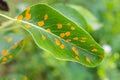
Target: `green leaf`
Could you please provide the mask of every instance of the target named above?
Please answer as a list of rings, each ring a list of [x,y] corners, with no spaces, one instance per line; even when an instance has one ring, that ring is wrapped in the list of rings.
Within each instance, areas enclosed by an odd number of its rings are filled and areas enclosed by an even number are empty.
[[[8,62],[13,59],[22,48],[23,46],[23,35],[19,34],[7,33],[9,34],[5,33],[7,34],[1,34],[0,37],[0,64],[4,64]]]
[[[104,56],[104,52],[103,50],[93,39],[86,31],[82,29],[80,25],[78,25],[72,21],[70,20],[62,14],[51,7],[45,4],[39,4],[35,5],[26,9],[26,10],[19,15],[17,19],[22,21],[18,23],[31,34],[37,45],[41,48],[51,53],[57,58],[61,60],[74,61],[78,62],[84,65],[92,67],[95,66],[101,62]]]
[[[76,23],[76,24],[80,25],[79,28],[80,26],[83,27],[85,30],[90,31],[87,29],[91,29],[90,28],[84,18],[78,11],[73,8],[72,8],[67,4],[53,4],[52,7],[53,7],[59,11],[67,17]]]

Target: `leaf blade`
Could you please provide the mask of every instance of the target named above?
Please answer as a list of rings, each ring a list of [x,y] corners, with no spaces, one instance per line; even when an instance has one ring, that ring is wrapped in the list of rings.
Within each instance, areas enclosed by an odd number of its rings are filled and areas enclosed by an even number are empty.
[[[12,60],[22,48],[23,46],[23,35],[17,34],[1,34],[0,37],[0,45],[1,43],[0,50],[0,54],[1,52],[0,57],[0,64],[4,64]]]
[[[26,9],[23,13],[20,14],[18,18],[18,20],[22,20],[20,24],[21,24],[23,28],[27,30],[32,36],[35,41],[39,47],[41,47],[46,50],[50,52],[58,58],[63,59],[76,61],[81,63],[87,66],[95,66],[102,61],[102,60],[104,56],[103,52],[104,53],[103,49],[99,46],[87,32],[72,21],[68,19],[68,18],[61,14],[59,12],[52,8],[47,5],[43,4],[39,4],[35,5]],[[22,19],[19,18],[21,15],[22,17]]]

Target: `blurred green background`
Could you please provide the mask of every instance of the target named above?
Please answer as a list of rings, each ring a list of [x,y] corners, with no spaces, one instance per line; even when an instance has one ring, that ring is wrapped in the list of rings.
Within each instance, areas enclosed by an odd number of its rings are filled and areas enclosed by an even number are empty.
[[[55,59],[53,56],[48,53],[44,51],[39,48],[38,47],[30,37],[32,36],[28,35],[27,36],[26,43],[24,48],[21,52],[21,53],[17,55],[15,59],[8,63],[4,65],[0,65],[0,80],[7,80],[8,77],[11,80],[120,80],[120,0],[3,0],[7,2],[10,8],[9,12],[0,11],[0,13],[2,13],[12,17],[15,17],[28,6],[33,5],[37,3],[46,3],[50,5],[53,5],[58,3],[67,4],[73,4],[79,6],[81,6],[89,10],[98,20],[102,25],[102,27],[96,30],[93,30],[89,32],[98,43],[104,48],[105,52],[105,58],[101,64],[94,68],[90,68],[74,62],[66,62]],[[2,18],[0,18],[0,21],[1,23],[6,21],[6,19]],[[24,30],[17,29],[13,30],[16,31],[19,33],[20,33]],[[16,77],[20,77],[23,76],[25,77],[22,79],[18,78],[18,79],[13,78]]]

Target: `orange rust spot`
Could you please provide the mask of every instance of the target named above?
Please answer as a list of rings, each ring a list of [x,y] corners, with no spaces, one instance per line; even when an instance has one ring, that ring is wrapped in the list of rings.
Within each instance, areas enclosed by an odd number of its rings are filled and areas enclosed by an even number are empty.
[[[67,37],[70,36],[70,32],[68,30],[65,34]]]
[[[73,52],[77,55],[79,54],[78,50],[74,47],[72,47]]]
[[[80,60],[78,56],[75,57],[75,58],[78,62]]]
[[[104,55],[99,55],[99,56],[102,60],[104,57]]]
[[[73,38],[73,40],[78,40],[78,37],[74,37],[76,38]]]
[[[7,41],[8,43],[12,42],[12,38],[8,38]]]
[[[64,44],[61,44],[60,47],[62,49],[64,49]]]
[[[44,21],[40,21],[39,20],[38,25],[42,27],[43,25],[44,27]]]
[[[67,39],[66,42],[71,42],[71,39]]]
[[[25,29],[26,28],[28,29],[32,27],[29,25],[25,25]]]
[[[13,49],[14,49],[19,45],[15,42],[12,48]]]
[[[21,15],[17,17],[17,20],[22,20],[23,19],[23,15]]]
[[[90,50],[93,52],[97,52],[98,50],[94,48],[95,49]]]
[[[76,55],[78,55],[78,51],[76,50],[74,51]]]
[[[31,14],[28,12],[30,12],[30,8],[27,8],[25,15],[25,19],[28,20],[31,18]]]
[[[87,56],[86,58],[86,62],[90,63],[90,60]]]
[[[59,45],[60,45],[60,41],[57,39],[55,39],[56,44]]]
[[[84,40],[80,40],[80,42],[85,43],[83,42],[87,42]]]
[[[51,31],[49,28],[45,30],[48,32],[52,32]]]
[[[12,58],[14,57],[11,55],[7,57]]]
[[[72,24],[68,23],[65,25],[69,26]]]
[[[77,49],[74,47],[72,47],[72,50],[75,51]]]
[[[2,61],[6,61],[7,59],[5,56],[2,60]]]
[[[75,27],[71,27],[71,30],[75,30]]]
[[[7,50],[2,50],[2,52],[1,52],[3,56],[7,56],[11,53]]]
[[[57,24],[57,28],[60,29],[62,28],[62,24]]]
[[[86,37],[82,37],[82,40],[86,40],[87,38]]]
[[[65,35],[64,33],[61,33],[60,36],[61,37],[63,38]]]
[[[42,39],[45,40],[46,38],[46,36],[42,35]]]
[[[26,20],[29,20],[31,18],[31,14],[26,14],[25,17]]]
[[[83,38],[79,41],[83,43],[87,41],[85,40],[88,38],[85,37],[81,37]]]
[[[44,20],[47,20],[48,19],[48,15],[46,13],[44,16]]]

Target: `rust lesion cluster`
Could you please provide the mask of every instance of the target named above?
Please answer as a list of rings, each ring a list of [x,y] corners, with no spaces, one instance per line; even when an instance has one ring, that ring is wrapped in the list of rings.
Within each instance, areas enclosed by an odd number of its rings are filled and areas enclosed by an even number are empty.
[[[16,42],[14,42],[13,47],[12,45],[9,51],[9,49],[3,49],[0,53],[2,57],[2,61],[1,64],[5,64],[7,61],[8,60],[13,58],[13,57],[10,52],[10,50],[14,49],[13,50],[17,48],[18,47],[18,43]],[[2,37],[8,42],[9,45],[13,40],[12,38],[6,36]]]
[[[65,47],[65,45],[61,43],[59,39],[55,38],[55,41],[56,45],[60,46],[61,49],[64,49]]]
[[[5,62],[9,59],[13,58],[12,54],[11,56],[9,50],[3,50],[1,51],[2,57],[3,55],[2,62],[0,63],[5,64]]]

